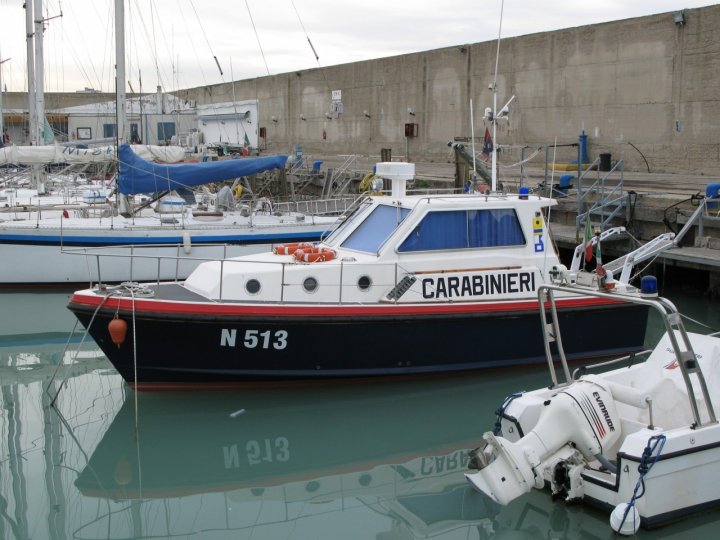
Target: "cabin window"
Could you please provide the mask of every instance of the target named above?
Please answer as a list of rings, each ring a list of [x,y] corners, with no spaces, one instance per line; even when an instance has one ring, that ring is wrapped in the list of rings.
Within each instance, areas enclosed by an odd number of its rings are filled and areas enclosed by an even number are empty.
[[[387,205],[378,205],[359,225],[342,244],[342,247],[359,251],[371,253],[377,253],[380,248],[391,235],[410,212],[410,209]]]
[[[525,239],[515,211],[511,209],[491,209],[487,210],[440,211],[428,213],[398,248],[399,252],[431,251],[440,250],[465,249],[484,247],[504,247],[525,245]]]
[[[351,229],[357,222],[361,220],[364,215],[372,205],[371,201],[361,204],[348,216],[341,220],[339,225],[334,229],[328,237],[323,240],[327,245],[335,245],[339,237],[343,236],[347,230]]]

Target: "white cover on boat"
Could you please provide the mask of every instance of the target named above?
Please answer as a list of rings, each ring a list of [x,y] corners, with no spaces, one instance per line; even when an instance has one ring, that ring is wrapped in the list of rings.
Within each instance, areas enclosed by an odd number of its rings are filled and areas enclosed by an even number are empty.
[[[113,146],[83,149],[58,145],[32,146],[12,146],[0,148],[0,164],[12,164],[25,165],[55,163],[73,163],[114,161],[115,151]]]
[[[153,161],[157,161],[167,163],[171,163],[183,161],[185,157],[185,151],[180,146],[137,145],[131,145],[131,149],[140,157],[146,160]]]
[[[0,165],[10,164],[25,165],[56,163],[75,163],[106,162],[115,161],[115,146],[106,146],[82,149],[70,146],[56,145],[32,146],[21,146],[13,145],[0,148]],[[131,145],[132,150],[143,159],[168,163],[182,161],[186,155],[182,148],[173,146]]]

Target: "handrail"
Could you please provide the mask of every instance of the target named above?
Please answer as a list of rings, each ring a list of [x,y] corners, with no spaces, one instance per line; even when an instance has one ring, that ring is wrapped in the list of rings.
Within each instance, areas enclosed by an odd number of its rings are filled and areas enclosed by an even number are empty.
[[[624,160],[619,160],[604,175],[599,174],[600,159],[598,157],[586,170],[579,174],[578,181],[578,211],[576,219],[576,228],[579,232],[587,215],[600,213],[600,225],[603,229],[607,227],[625,205],[624,196]],[[616,171],[621,175],[617,185],[611,188],[606,189],[606,182]],[[598,177],[587,187],[583,187],[583,181],[589,176],[592,171],[597,171]],[[586,211],[587,198],[594,193],[598,194],[598,198]],[[606,215],[606,209],[611,209]]]
[[[158,285],[162,282],[161,275],[162,261],[176,261],[176,269],[180,262],[194,262],[198,264],[208,262],[215,262],[220,264],[219,288],[217,302],[226,301],[227,292],[226,271],[229,265],[235,264],[280,265],[281,269],[281,285],[278,303],[288,302],[284,291],[290,286],[285,282],[287,264],[297,264],[286,260],[270,261],[265,260],[261,261],[236,260],[227,257],[228,244],[206,244],[207,247],[217,248],[223,251],[215,257],[200,257],[184,255],[142,254],[143,250],[148,249],[165,248],[180,249],[183,244],[149,244],[140,246],[134,245],[77,247],[65,248],[62,253],[70,255],[94,257],[96,261],[97,275],[96,283],[100,286],[108,283],[103,279],[100,261],[102,257],[111,258],[130,259],[131,266],[139,264],[139,260],[157,260],[157,273],[154,278],[147,281]],[[397,263],[393,262],[384,265],[372,264],[373,268],[380,266],[393,267],[394,282],[385,284],[388,290],[392,289],[398,282],[398,276],[412,273],[406,270],[399,269]],[[342,280],[344,273],[344,264],[341,260],[338,270],[340,282],[338,296],[335,302],[342,303],[344,286]],[[174,281],[178,281],[177,272]],[[94,284],[91,279],[90,288]],[[129,252],[120,252],[124,249]]]
[[[635,294],[608,293],[596,290],[549,284],[543,284],[538,287],[538,299],[540,307],[548,303],[552,322],[548,325],[546,309],[540,309],[542,327],[546,356],[550,370],[553,387],[570,385],[573,381],[569,368],[563,346],[557,311],[555,294],[560,293],[590,296],[648,306],[659,313],[669,338],[686,387],[696,427],[701,427],[703,423],[700,416],[698,402],[690,376],[695,375],[698,380],[709,418],[709,423],[717,423],[714,410],[703,373],[686,331],[680,314],[675,306],[670,300],[660,297],[645,297]],[[565,377],[565,383],[558,383],[550,345],[551,341],[555,341]]]

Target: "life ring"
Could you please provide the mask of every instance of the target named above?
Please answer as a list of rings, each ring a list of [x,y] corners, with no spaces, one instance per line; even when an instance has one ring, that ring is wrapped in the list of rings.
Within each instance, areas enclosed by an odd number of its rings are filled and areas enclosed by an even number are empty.
[[[273,252],[277,255],[291,255],[299,249],[307,249],[315,247],[311,242],[302,242],[298,243],[281,244],[274,247]]]
[[[307,247],[301,247],[297,249],[301,249],[304,253],[319,253],[324,252],[333,251],[332,249],[324,247],[322,247],[314,245],[311,245]]]
[[[312,250],[306,251],[303,249],[299,249],[294,253],[294,257],[297,261],[310,263],[319,262],[325,262],[333,260],[336,256],[336,252],[334,250],[327,248],[315,248]]]

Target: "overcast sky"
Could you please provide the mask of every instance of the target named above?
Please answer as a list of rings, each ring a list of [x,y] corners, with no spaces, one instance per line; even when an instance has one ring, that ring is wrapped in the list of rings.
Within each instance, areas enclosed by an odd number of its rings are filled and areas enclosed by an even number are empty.
[[[159,83],[167,91],[325,66],[498,39],[502,0],[126,0],[126,71],[132,90],[138,92],[141,78],[143,92],[152,92]],[[114,0],[44,0],[45,36],[45,91],[73,92],[87,87],[105,91],[114,91]],[[501,36],[509,37],[717,4],[713,1],[675,0],[505,0]],[[0,0],[0,59],[10,59],[2,65],[2,86],[12,92],[27,89],[26,41],[24,0]]]

